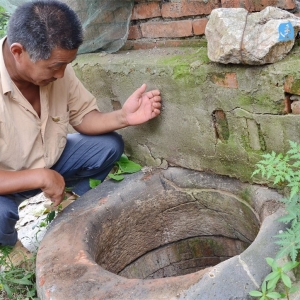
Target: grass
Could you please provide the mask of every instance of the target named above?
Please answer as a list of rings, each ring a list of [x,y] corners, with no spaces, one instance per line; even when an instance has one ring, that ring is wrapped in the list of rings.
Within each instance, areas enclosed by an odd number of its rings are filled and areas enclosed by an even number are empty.
[[[38,299],[37,296],[35,278],[35,255],[28,259],[29,258],[24,257],[24,261],[21,265],[17,266],[13,264],[10,255],[12,251],[13,247],[7,246],[0,246],[0,299],[7,300],[11,299],[18,300],[33,300]]]

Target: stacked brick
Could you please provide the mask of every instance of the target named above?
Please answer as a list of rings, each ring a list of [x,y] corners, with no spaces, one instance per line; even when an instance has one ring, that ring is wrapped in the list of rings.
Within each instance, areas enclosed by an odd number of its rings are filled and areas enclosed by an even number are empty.
[[[260,11],[268,6],[275,6],[291,12],[296,12],[296,0],[135,0],[135,4],[133,9],[128,39],[125,48],[130,49],[150,48],[162,46],[189,46],[195,44],[201,44],[201,39],[204,35],[205,31],[205,27],[208,21],[208,17],[213,9],[221,7],[226,8],[236,8],[240,7],[246,9],[250,12],[255,12]]]

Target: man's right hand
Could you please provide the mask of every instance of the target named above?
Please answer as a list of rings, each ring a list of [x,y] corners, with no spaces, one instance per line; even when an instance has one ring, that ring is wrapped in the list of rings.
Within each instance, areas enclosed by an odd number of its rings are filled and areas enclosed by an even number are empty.
[[[6,171],[0,170],[0,195],[4,195],[9,194],[27,191],[29,190],[40,189],[44,192],[45,196],[49,198],[54,204],[55,207],[62,201],[64,197],[65,185],[64,178],[57,172],[51,169],[39,168],[40,169],[35,169],[16,171]]]
[[[43,169],[46,173],[44,176],[44,184],[41,188],[41,189],[44,193],[44,195],[52,201],[54,206],[55,206],[59,205],[64,198],[65,192],[65,182],[63,177],[57,172],[53,170],[49,169]]]

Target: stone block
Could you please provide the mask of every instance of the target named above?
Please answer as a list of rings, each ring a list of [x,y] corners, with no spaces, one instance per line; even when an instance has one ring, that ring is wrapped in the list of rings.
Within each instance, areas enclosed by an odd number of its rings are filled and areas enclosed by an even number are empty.
[[[239,0],[221,0],[221,6],[224,8],[245,8],[247,11],[252,12],[258,12],[262,10],[268,6],[272,6],[288,10],[292,10],[296,8],[296,1],[292,0],[280,1],[282,0],[262,0],[257,2],[253,1]]]

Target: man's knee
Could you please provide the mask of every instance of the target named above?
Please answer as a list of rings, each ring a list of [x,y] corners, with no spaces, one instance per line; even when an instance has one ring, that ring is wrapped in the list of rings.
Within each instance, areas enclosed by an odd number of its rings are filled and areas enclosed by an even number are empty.
[[[113,132],[112,134],[111,132],[111,137],[112,141],[111,142],[111,150],[114,154],[115,156],[115,160],[118,160],[123,153],[124,151],[124,142],[122,138],[122,136],[115,132]]]
[[[19,218],[18,214],[10,210],[3,207],[0,211],[0,244],[5,245],[14,246],[17,241],[17,232],[15,228],[15,226]]]

